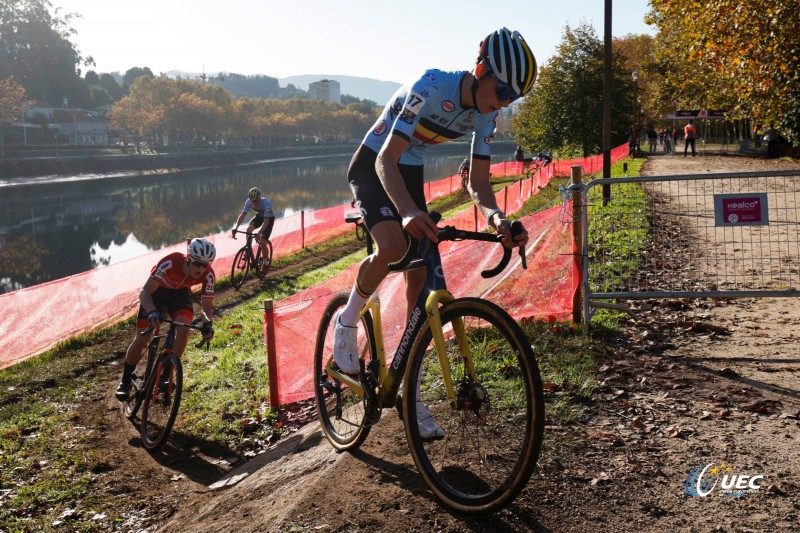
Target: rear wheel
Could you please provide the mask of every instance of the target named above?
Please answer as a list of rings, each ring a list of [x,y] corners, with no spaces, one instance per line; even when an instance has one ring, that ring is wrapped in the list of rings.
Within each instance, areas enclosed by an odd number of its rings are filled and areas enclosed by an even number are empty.
[[[446,354],[456,398],[452,405],[443,385],[442,374],[429,323],[425,324],[412,350],[404,381],[403,397],[407,440],[418,470],[429,487],[442,502],[460,512],[476,514],[493,512],[511,503],[527,483],[535,467],[542,443],[544,423],[544,401],[541,380],[529,341],[515,321],[495,304],[477,298],[463,298],[446,303],[441,309]],[[432,421],[420,421],[443,429],[444,437],[437,440],[423,440],[418,426],[418,416],[427,416],[428,411],[433,417]],[[463,354],[471,354],[471,363]]]
[[[248,274],[250,268],[250,264],[248,252],[247,248],[241,248],[236,254],[231,269],[231,278],[230,278],[232,286],[237,290],[241,288]]]
[[[272,243],[268,240],[262,245],[260,245],[256,255],[255,268],[256,275],[262,280],[265,279],[271,265],[272,257]]]
[[[176,419],[181,398],[182,388],[182,366],[180,360],[173,352],[160,356],[147,383],[142,415],[141,435],[145,448],[152,450],[157,449],[165,443]]]
[[[324,433],[333,446],[340,451],[356,449],[366,439],[371,427],[368,421],[368,410],[366,398],[358,394],[344,384],[329,376],[326,371],[326,365],[333,355],[334,335],[334,318],[337,312],[346,305],[350,293],[345,290],[338,293],[332,298],[323,313],[316,340],[313,371],[315,396],[318,417]],[[370,361],[376,360],[376,351],[371,316],[367,313],[358,324],[358,345],[361,358]]]

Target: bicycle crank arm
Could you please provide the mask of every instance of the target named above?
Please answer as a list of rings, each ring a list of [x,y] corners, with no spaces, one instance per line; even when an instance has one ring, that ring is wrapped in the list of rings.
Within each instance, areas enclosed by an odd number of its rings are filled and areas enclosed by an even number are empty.
[[[364,396],[364,389],[358,378],[358,377],[346,374],[339,371],[329,363],[326,369],[327,375],[345,384],[360,396]]]

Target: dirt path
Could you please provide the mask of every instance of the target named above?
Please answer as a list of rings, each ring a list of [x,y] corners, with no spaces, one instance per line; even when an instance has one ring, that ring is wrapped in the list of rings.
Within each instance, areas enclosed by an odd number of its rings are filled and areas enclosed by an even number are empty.
[[[121,531],[159,528],[164,531],[625,531],[796,531],[800,522],[800,361],[795,345],[800,337],[800,310],[795,299],[745,300],[722,302],[657,301],[640,304],[640,320],[626,324],[623,334],[613,341],[616,352],[599,368],[602,384],[591,421],[582,426],[548,427],[540,465],[525,491],[510,508],[490,517],[467,518],[440,506],[417,475],[395,412],[386,412],[358,454],[335,454],[314,423],[283,437],[276,446],[245,463],[232,465],[230,451],[202,443],[182,441],[181,450],[154,456],[137,446],[138,433],[122,416],[111,394],[90,399],[79,414],[83,426],[100,428],[96,450],[108,455],[108,489],[131,501],[131,519],[115,528]],[[644,173],[655,175],[795,168],[800,165],[734,157],[661,157],[648,160]],[[759,492],[737,497],[686,495],[685,484],[690,470],[712,464],[731,474],[758,476]],[[155,486],[159,481],[164,510],[137,509],[137,494]]]

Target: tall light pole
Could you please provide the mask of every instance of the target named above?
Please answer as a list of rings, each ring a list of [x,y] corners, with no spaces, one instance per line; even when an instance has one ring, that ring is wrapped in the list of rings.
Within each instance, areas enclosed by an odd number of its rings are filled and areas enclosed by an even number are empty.
[[[639,75],[638,71],[633,71],[631,75],[634,85],[633,113],[632,118],[632,134],[634,137],[634,149],[635,151],[638,144],[638,83]]]

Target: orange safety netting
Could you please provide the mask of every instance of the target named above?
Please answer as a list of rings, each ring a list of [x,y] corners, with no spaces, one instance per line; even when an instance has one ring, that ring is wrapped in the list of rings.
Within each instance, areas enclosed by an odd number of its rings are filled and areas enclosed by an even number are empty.
[[[62,340],[130,316],[138,306],[138,295],[153,265],[163,256],[176,251],[185,252],[185,245],[181,243],[131,259],[43,284],[0,295],[0,370],[49,349]],[[289,256],[303,248],[352,231],[352,226],[343,222],[345,213],[352,211],[348,203],[325,209],[303,212],[277,220],[271,237],[275,259]],[[509,213],[518,209],[523,200],[534,194],[554,176],[569,175],[571,165],[580,164],[586,173],[602,169],[602,156],[554,162],[531,178],[498,193],[498,205]],[[234,254],[244,243],[242,237],[234,241],[227,232],[205,237],[217,246],[217,258],[213,265],[218,278],[229,275]],[[450,193],[460,187],[460,177],[456,175],[426,184],[426,198],[430,200]],[[481,223],[473,208],[456,217],[449,223],[467,229],[477,229]],[[494,176],[518,175],[523,173],[522,162],[492,164],[491,171]],[[627,155],[627,145],[612,150],[612,162]],[[337,288],[350,287],[352,280],[341,280]]]
[[[519,256],[515,253],[505,271],[495,278],[483,279],[479,272],[497,265],[503,250],[495,244],[471,241],[443,243],[440,248],[449,290],[457,297],[468,296],[486,297],[500,305],[517,319],[534,317],[549,321],[569,319],[572,311],[572,296],[576,287],[570,232],[571,225],[557,221],[563,207],[559,206],[521,219],[531,235],[527,250],[528,270],[521,269]],[[274,314],[276,368],[270,370],[273,375],[271,381],[278,388],[276,398],[280,405],[313,397],[312,366],[317,325],[330,298],[340,289],[352,287],[358,263],[331,279],[276,304]],[[387,358],[391,358],[402,333],[406,311],[404,277],[399,274],[390,274],[378,289]]]

